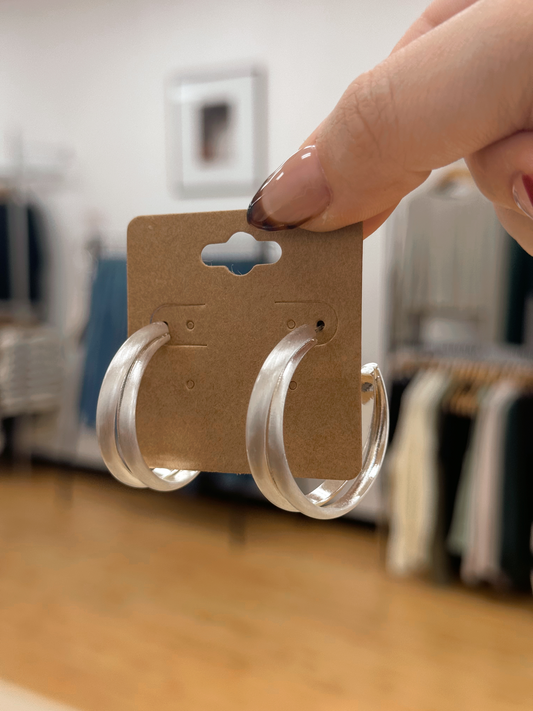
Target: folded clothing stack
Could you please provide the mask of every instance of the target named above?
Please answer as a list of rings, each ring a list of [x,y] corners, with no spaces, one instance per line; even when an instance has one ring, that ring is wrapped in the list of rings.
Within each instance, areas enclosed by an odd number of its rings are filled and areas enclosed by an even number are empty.
[[[26,327],[9,325],[0,328],[0,418],[4,418],[46,412],[57,407],[61,391],[63,366],[60,337],[54,330],[44,326]]]

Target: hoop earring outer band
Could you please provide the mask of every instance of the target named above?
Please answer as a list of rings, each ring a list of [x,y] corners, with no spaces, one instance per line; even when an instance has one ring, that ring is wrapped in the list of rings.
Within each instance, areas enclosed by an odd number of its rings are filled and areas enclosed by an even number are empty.
[[[254,386],[249,404],[246,428],[247,451],[250,468],[259,489],[272,503],[288,511],[298,511],[315,519],[331,519],[339,517],[355,508],[370,488],[378,475],[386,452],[389,418],[386,392],[380,370],[376,364],[365,365],[362,369],[362,374],[371,376],[374,407],[369,437],[364,448],[362,469],[356,478],[344,481],[327,480],[307,495],[300,490],[292,474],[286,457],[283,435],[283,419],[285,403],[291,379],[297,367],[306,354],[317,344],[315,329],[307,324],[298,328],[281,340],[265,361]]]
[[[198,475],[199,471],[182,470],[150,469],[144,461],[138,444],[136,432],[136,408],[138,393],[143,374],[155,352],[170,340],[168,325],[163,322],[156,322],[140,329],[129,338],[118,351],[110,365],[103,382],[98,401],[96,423],[97,434],[103,459],[110,472],[122,483],[137,488],[147,487],[161,491],[168,491],[180,488],[191,481]]]

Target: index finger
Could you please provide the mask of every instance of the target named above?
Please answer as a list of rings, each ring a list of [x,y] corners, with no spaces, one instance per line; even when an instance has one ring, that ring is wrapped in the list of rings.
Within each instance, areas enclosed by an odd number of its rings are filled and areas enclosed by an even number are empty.
[[[434,0],[426,9],[422,14],[409,28],[392,50],[391,54],[395,53],[417,39],[472,5],[479,0]]]

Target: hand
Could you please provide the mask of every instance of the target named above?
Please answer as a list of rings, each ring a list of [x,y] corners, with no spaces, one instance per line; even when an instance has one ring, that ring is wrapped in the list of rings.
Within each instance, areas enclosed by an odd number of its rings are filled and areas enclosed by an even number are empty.
[[[464,157],[480,190],[493,204],[504,228],[533,254],[533,2],[526,0],[435,0],[404,36],[388,58],[371,71],[358,77],[348,88],[333,111],[304,142],[303,147],[270,176],[253,199],[248,212],[249,223],[267,229],[285,229],[298,226],[314,231],[328,231],[362,220],[364,237],[369,235],[383,223],[402,198],[425,181],[433,169],[442,167]]]

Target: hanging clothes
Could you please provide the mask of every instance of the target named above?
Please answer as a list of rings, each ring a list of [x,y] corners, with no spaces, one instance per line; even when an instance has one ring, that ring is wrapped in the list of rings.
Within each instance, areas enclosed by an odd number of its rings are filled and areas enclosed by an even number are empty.
[[[80,414],[82,422],[91,427],[95,427],[98,396],[107,369],[112,359],[127,337],[127,279],[126,260],[122,258],[108,258],[99,260],[92,290],[89,318],[85,336],[86,354],[80,403]]]
[[[45,268],[45,238],[42,217],[37,206],[31,206],[25,207],[28,232],[28,280],[30,301],[35,304],[39,303],[43,297],[43,276]],[[12,259],[9,229],[9,200],[0,201],[0,302],[9,301],[13,298],[12,269]]]
[[[470,503],[472,495],[474,461],[479,452],[479,441],[481,434],[479,417],[474,423],[469,445],[464,458],[459,481],[450,529],[446,544],[448,552],[453,556],[462,557],[466,549],[468,538],[468,534]]]
[[[479,430],[473,464],[472,483],[468,514],[468,535],[461,567],[461,577],[468,585],[484,581],[493,583],[497,585],[503,582],[500,560],[502,525],[501,503],[503,486],[506,423],[510,407],[519,394],[514,384],[503,381],[494,386],[483,401],[479,413]]]
[[[445,404],[440,416],[439,431],[438,472],[438,508],[435,535],[432,558],[432,570],[435,581],[441,583],[447,582],[451,579],[453,568],[452,558],[447,547],[447,540],[450,533],[461,473],[471,437],[473,426],[473,418],[465,415],[459,415],[449,411]]]
[[[399,419],[402,399],[406,389],[411,381],[411,377],[405,377],[403,378],[395,379],[389,389],[389,446],[393,441]]]
[[[507,587],[532,592],[533,569],[533,394],[524,394],[523,388],[529,387],[525,362],[516,370],[505,364],[502,370],[510,378],[493,381],[494,371],[487,384],[477,390],[477,406],[474,410],[472,399],[454,399],[453,382],[468,383],[468,377],[476,378],[495,367],[488,360],[479,370],[460,362],[457,369],[420,369],[405,390],[398,409],[399,415],[395,436],[386,461],[390,476],[390,533],[387,557],[388,568],[398,574],[432,571],[434,580],[443,584],[459,573],[466,584],[488,583],[498,588]]]
[[[507,299],[507,308],[505,330],[505,338],[508,343],[523,344],[532,334],[527,334],[527,302],[533,298],[533,257],[526,252],[515,240],[510,240],[509,267],[509,279]]]
[[[488,343],[501,341],[505,324],[506,295],[508,288],[508,271],[506,267],[511,240],[499,223],[490,202],[482,196],[471,179],[467,182],[447,182],[445,186],[429,185],[415,193],[400,206],[388,226],[392,241],[390,261],[390,344],[393,349],[406,345],[452,342],[461,343]]]
[[[390,474],[392,495],[391,508],[390,533],[387,554],[388,567],[399,575],[426,569],[430,563],[432,543],[434,537],[438,498],[437,454],[438,450],[437,427],[440,403],[449,385],[449,376],[439,371],[427,371],[417,375],[407,389],[402,404],[402,418],[397,430],[395,442],[389,457],[388,470]]]
[[[531,592],[531,572],[533,568],[533,562],[531,550],[531,536],[533,519],[533,396],[523,396],[516,400],[510,408],[506,425],[506,438],[504,455],[505,469],[502,496],[502,525],[500,559],[501,568],[517,589]]]

